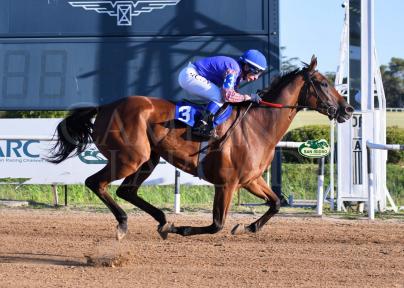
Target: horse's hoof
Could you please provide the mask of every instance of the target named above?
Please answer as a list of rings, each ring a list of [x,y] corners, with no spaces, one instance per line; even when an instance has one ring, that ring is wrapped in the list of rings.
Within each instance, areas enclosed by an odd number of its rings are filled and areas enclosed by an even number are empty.
[[[128,229],[127,223],[121,223],[117,225],[117,231],[116,236],[118,241],[119,241],[123,239],[127,233]]]
[[[174,226],[172,223],[168,222],[163,225],[158,225],[158,229],[157,230],[159,234],[162,238],[164,240],[166,240],[168,236],[168,233],[172,231],[172,229]]]
[[[245,233],[246,232],[246,228],[244,224],[238,224],[236,225],[235,225],[233,229],[231,231],[232,234],[235,235],[240,235]]]

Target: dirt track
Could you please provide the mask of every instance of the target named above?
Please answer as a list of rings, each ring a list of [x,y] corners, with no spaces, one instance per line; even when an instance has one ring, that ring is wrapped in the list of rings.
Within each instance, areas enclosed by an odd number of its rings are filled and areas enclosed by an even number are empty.
[[[244,214],[230,214],[224,231],[214,235],[195,236],[187,238],[170,234],[168,240],[161,240],[156,230],[156,223],[149,217],[143,214],[129,214],[129,235],[119,243],[115,240],[115,222],[111,214],[52,210],[28,210],[0,208],[0,287],[321,287],[404,287],[404,223],[396,220],[369,222],[365,220],[346,220],[288,217],[282,215],[273,219],[259,234],[251,235],[231,236],[230,231],[235,223],[250,223],[256,216]],[[210,223],[211,214],[197,214],[167,215],[177,224],[205,225]]]

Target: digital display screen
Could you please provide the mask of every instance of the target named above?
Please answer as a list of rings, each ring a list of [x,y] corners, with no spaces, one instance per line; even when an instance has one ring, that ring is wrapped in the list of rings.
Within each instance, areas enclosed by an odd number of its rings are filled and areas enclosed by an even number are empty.
[[[141,95],[159,97],[175,101],[184,98],[185,94],[179,86],[177,79],[180,70],[189,63],[203,57],[218,55],[227,55],[237,59],[245,49],[258,49],[267,54],[270,67],[270,72],[254,83],[246,85],[241,91],[251,93],[268,85],[269,78],[279,72],[278,0],[192,0],[170,0],[158,9],[147,9],[142,12],[138,11],[142,5],[147,5],[148,1],[98,1],[40,0],[2,0],[0,6],[0,110],[65,110],[75,107],[83,107],[104,104],[132,95]]]
[[[50,98],[48,99],[63,97],[65,92],[67,65],[67,52],[64,50],[43,50],[39,56],[39,71],[36,71],[38,85],[39,87],[38,94],[44,98]],[[29,79],[32,57],[30,51],[22,50],[9,50],[4,54],[3,77],[3,86],[2,92],[4,98],[9,99],[22,99],[26,98],[29,84]]]
[[[243,51],[250,48],[249,43],[228,38],[225,45],[223,40],[217,40],[211,39],[208,43],[204,40],[180,41],[140,41],[136,39],[121,41],[99,41],[73,40],[69,42],[52,41],[47,43],[42,42],[15,43],[0,44],[0,90],[2,94],[0,110],[19,109],[25,106],[31,110],[60,110],[80,106],[90,106],[109,103],[118,99],[132,95],[141,95],[158,97],[173,100],[180,100],[184,95],[178,84],[177,78],[180,70],[189,63],[202,57],[214,55],[229,55],[237,59]],[[252,84],[247,85],[244,89],[248,94],[263,88],[268,81],[268,74]],[[268,50],[265,38],[256,38],[256,47],[264,52]]]

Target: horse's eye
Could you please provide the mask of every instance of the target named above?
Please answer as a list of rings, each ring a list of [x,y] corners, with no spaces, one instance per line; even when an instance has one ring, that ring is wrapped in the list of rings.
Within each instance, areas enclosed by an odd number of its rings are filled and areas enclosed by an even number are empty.
[[[328,83],[326,82],[322,82],[321,85],[322,86],[325,88],[329,87],[328,86]]]

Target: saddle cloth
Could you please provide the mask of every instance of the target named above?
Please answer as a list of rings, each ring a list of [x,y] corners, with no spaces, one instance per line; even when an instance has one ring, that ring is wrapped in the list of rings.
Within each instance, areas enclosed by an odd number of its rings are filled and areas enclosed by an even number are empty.
[[[202,112],[205,110],[205,106],[185,101],[181,101],[176,103],[175,112],[175,119],[180,121],[184,123],[189,126],[193,127],[197,121],[202,116]],[[213,123],[215,127],[225,122],[230,116],[232,112],[232,106],[228,105],[220,114],[216,116]]]

